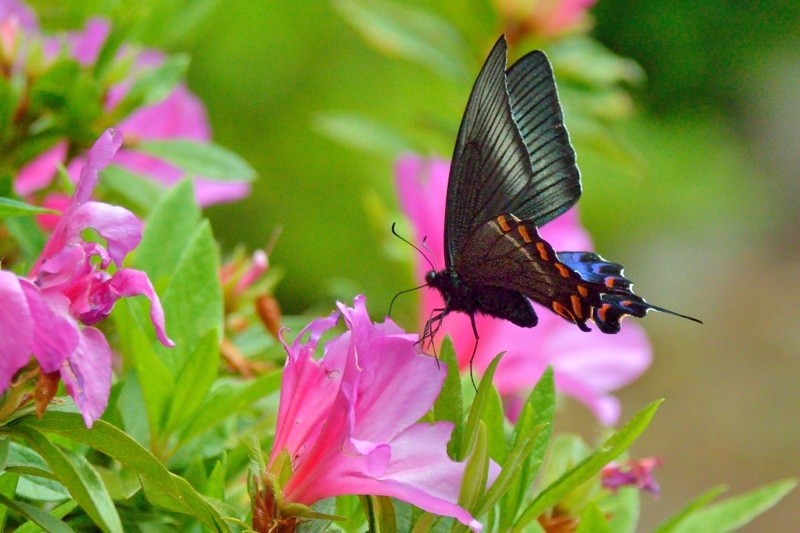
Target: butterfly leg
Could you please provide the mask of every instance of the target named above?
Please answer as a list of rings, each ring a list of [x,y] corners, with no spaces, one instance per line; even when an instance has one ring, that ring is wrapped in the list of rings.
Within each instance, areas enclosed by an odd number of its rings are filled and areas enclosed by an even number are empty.
[[[477,350],[479,340],[479,336],[477,330],[476,324],[474,318],[474,314],[470,313],[470,319],[475,341],[474,347],[469,361],[470,375],[471,381],[477,393],[477,387],[475,383],[473,371],[473,363]]]
[[[433,354],[436,359],[438,365],[438,355],[436,352],[434,341],[435,337],[442,325],[444,317],[449,310],[445,308],[434,308],[431,312],[424,328],[423,333],[418,342],[419,342],[424,350],[424,344],[426,339],[429,339],[429,347],[433,350]]]

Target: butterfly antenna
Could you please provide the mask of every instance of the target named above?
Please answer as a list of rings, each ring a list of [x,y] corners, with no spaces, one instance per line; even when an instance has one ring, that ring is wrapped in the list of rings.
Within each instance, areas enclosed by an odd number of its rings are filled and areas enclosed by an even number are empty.
[[[418,290],[427,286],[427,284],[423,284],[423,285],[413,288],[401,291],[394,296],[390,304],[389,311],[387,316],[391,318],[391,315],[392,309],[396,299],[401,295],[405,293],[412,292]]]
[[[431,266],[434,271],[438,271],[438,268],[437,268],[435,263],[436,259],[435,255],[427,245],[427,237],[428,236],[424,237],[422,242],[422,246],[433,258],[433,264],[431,264]],[[430,259],[429,261],[428,260],[429,264],[431,263]]]
[[[397,233],[395,228],[396,226],[396,222],[393,222],[391,229],[392,233],[398,238],[404,242],[409,245],[420,253],[430,265],[432,270],[436,270],[435,269],[434,265],[428,257],[422,250],[412,243]],[[425,240],[423,238],[423,243]]]

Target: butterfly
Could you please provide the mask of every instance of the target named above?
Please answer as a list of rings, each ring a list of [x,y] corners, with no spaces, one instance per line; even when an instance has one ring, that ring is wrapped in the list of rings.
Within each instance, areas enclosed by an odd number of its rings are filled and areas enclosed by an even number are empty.
[[[587,322],[593,322],[602,333],[618,333],[624,316],[642,317],[651,309],[696,321],[700,320],[651,305],[632,292],[632,283],[623,276],[623,267],[591,252],[557,252],[539,234],[538,228],[570,209],[581,196],[581,183],[575,153],[566,130],[551,67],[543,51],[531,51],[506,70],[506,41],[502,35],[486,60],[472,90],[457,137],[448,182],[445,217],[445,270],[427,272],[425,284],[441,293],[445,307],[433,310],[421,339],[433,339],[445,316],[452,311],[469,314],[477,347],[478,334],[474,318],[476,314],[489,315],[528,329],[537,325],[538,318],[530,301],[541,304],[584,331],[592,331]]]

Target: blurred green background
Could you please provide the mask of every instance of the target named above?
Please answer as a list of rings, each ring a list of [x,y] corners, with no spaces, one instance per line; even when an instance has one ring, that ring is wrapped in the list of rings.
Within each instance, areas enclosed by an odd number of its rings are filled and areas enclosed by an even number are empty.
[[[647,529],[711,486],[727,482],[735,494],[777,479],[799,475],[800,397],[800,253],[800,182],[800,2],[657,1],[601,0],[593,10],[596,25],[590,34],[619,55],[632,58],[644,67],[648,80],[633,89],[636,115],[613,129],[614,142],[624,148],[622,156],[580,134],[573,101],[564,97],[567,127],[571,128],[584,180],[582,218],[604,256],[620,262],[649,301],[703,319],[703,327],[665,315],[652,315],[642,322],[655,346],[655,365],[640,381],[620,393],[626,418],[657,397],[667,398],[651,427],[633,449],[638,456],[661,455],[666,463],[657,473],[663,496],[655,503],[645,495],[642,526]],[[329,311],[335,298],[347,300],[360,291],[367,295],[375,318],[383,315],[393,294],[420,282],[411,277],[411,253],[389,235],[391,221],[399,219],[393,188],[392,154],[407,148],[448,158],[473,77],[502,27],[488,0],[407,2],[431,10],[459,30],[470,74],[441,78],[430,69],[376,52],[340,15],[341,2],[236,0],[126,6],[152,19],[148,42],[192,54],[189,87],[206,102],[217,142],[243,155],[262,175],[248,201],[209,209],[217,237],[227,250],[242,241],[252,248],[266,245],[276,225],[284,228],[270,261],[286,272],[277,294],[286,312]],[[342,117],[363,117],[382,127],[410,134],[405,137],[370,135],[365,151],[331,138],[330,131],[343,125]],[[800,494],[795,493],[744,531],[800,531]],[[567,403],[557,422],[562,430],[577,430],[594,439],[599,432],[584,408]],[[76,27],[84,13],[122,11],[121,3],[105,0],[70,9]],[[202,20],[194,30],[159,23],[175,5],[184,10],[184,20]],[[33,2],[46,16],[62,14],[62,3]],[[399,320],[412,328],[412,299],[406,299]]]

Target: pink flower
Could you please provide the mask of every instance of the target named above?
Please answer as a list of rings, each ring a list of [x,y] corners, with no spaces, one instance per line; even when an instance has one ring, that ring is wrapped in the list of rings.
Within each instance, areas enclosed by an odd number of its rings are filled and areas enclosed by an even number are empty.
[[[316,320],[303,330],[291,346],[285,345],[288,356],[283,376],[276,433],[269,465],[271,470],[278,458],[285,454],[291,459],[292,474],[282,489],[285,502],[309,505],[321,499],[346,494],[369,494],[395,497],[433,513],[453,517],[477,530],[481,527],[457,502],[464,464],[451,461],[446,450],[453,424],[442,422],[431,424],[417,422],[431,407],[440,390],[446,374],[446,367],[432,358],[418,353],[416,347],[417,335],[406,334],[390,320],[374,325],[367,314],[364,296],[357,296],[351,309],[339,303],[340,312],[344,316],[348,330],[326,344],[322,359],[313,358],[321,336],[338,322],[337,312],[327,318]]]
[[[107,404],[111,382],[111,350],[103,334],[90,326],[106,319],[118,298],[143,294],[151,301],[150,314],[158,339],[166,346],[174,345],[165,333],[163,311],[158,297],[144,272],[120,267],[124,258],[141,241],[141,224],[133,214],[122,208],[89,200],[100,172],[107,165],[122,143],[122,133],[108,129],[89,151],[74,194],[26,279],[0,270],[0,331],[4,340],[0,348],[0,390],[5,390],[16,372],[34,355],[45,373],[59,372],[68,392],[82,412],[87,428],[100,417]],[[106,241],[106,246],[82,240],[82,231],[92,229]],[[119,268],[113,275],[106,271],[112,261]]]
[[[605,467],[601,472],[601,482],[604,488],[608,489],[615,493],[620,487],[629,486],[633,486],[653,494],[656,499],[660,493],[660,488],[652,474],[653,469],[662,465],[663,459],[656,457],[650,457],[637,460],[624,461],[620,463],[614,462]]]
[[[539,37],[553,38],[578,29],[587,25],[587,11],[595,4],[597,0],[494,0],[495,7],[511,27],[509,31],[516,29],[521,34],[533,34]]]
[[[209,143],[212,135],[203,103],[180,82],[161,102],[138,108],[122,120],[117,126],[125,131],[129,140],[139,141],[158,140],[188,140],[200,143]],[[92,67],[110,32],[109,22],[94,18],[89,20],[83,32],[73,32],[45,39],[44,51],[51,61],[65,46],[68,53],[84,67]],[[31,161],[21,169],[14,183],[14,193],[24,197],[50,186],[57,171],[57,163],[66,164],[67,141],[61,141],[52,148]],[[173,186],[186,175],[182,170],[167,162],[133,150],[122,148],[112,162],[166,186]],[[242,181],[219,181],[193,176],[197,201],[202,206],[234,201],[246,197],[251,189],[249,183]],[[111,112],[123,98],[138,77],[159,66],[165,58],[155,50],[145,50],[138,53],[127,78],[109,89],[105,105],[106,112]],[[130,47],[122,47],[119,55],[130,54]],[[77,173],[70,172],[73,181],[77,181]]]
[[[498,367],[494,382],[507,405],[507,414],[513,418],[524,397],[535,384],[548,365],[553,365],[557,391],[575,398],[589,407],[601,423],[611,425],[618,420],[620,412],[618,400],[608,393],[628,384],[637,378],[648,368],[651,358],[651,348],[643,330],[636,323],[628,323],[617,335],[607,335],[597,331],[586,333],[551,312],[540,308],[538,312],[539,322],[535,328],[521,328],[505,321],[486,316],[475,316],[480,339],[474,361],[474,369],[480,374],[498,353],[506,352]],[[444,251],[443,247],[444,213],[449,166],[446,161],[407,155],[398,159],[395,170],[401,207],[412,221],[418,243],[425,236],[437,269],[444,269]],[[592,251],[591,238],[579,224],[575,208],[541,228],[541,235],[557,250]],[[446,333],[452,336],[461,369],[468,368],[474,345],[474,337],[468,316],[462,313],[450,313],[446,318],[437,336],[440,341]],[[423,291],[419,325],[423,328],[433,309],[444,307],[439,292],[426,287]],[[423,279],[430,266],[420,257],[416,269],[416,279]]]

